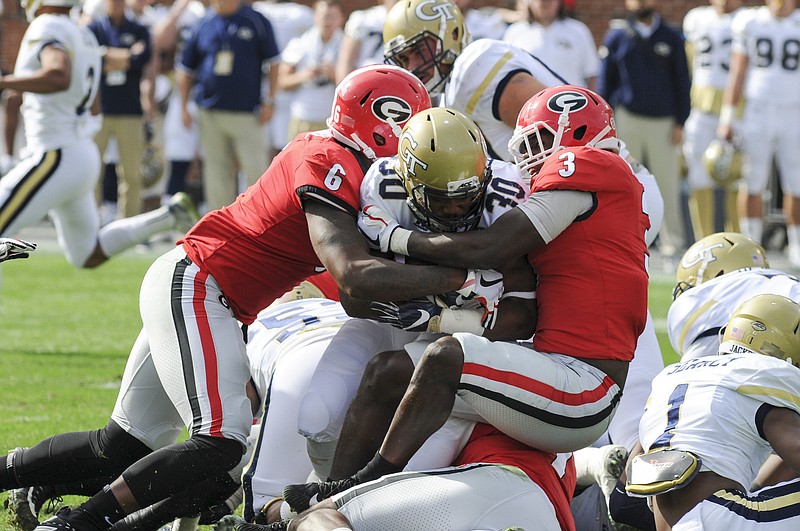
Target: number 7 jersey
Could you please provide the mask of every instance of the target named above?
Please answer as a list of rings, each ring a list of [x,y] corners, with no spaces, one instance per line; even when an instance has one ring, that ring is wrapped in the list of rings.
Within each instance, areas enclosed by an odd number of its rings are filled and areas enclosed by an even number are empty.
[[[63,50],[68,54],[71,64],[71,78],[69,87],[65,90],[48,94],[25,92],[22,110],[26,133],[26,142],[31,149],[49,150],[73,143],[77,138],[86,136],[81,122],[86,119],[99,87],[101,71],[101,57],[96,39],[88,29],[81,27],[67,15],[44,14],[36,17],[27,29],[21,42],[14,73],[20,76],[27,76],[41,69],[41,52],[45,46],[53,46]]]

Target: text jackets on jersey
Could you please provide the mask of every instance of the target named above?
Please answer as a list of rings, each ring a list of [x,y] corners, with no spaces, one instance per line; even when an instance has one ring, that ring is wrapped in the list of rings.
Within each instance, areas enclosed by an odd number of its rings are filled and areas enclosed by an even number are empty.
[[[273,161],[264,175],[232,204],[207,214],[180,240],[188,256],[202,270],[215,278],[238,319],[246,324],[252,323],[258,312],[301,281],[324,270],[310,242],[303,202],[309,199],[321,201],[355,216],[359,208],[359,189],[365,170],[358,155],[335,140],[327,130],[298,136]]]
[[[527,257],[538,274],[537,294],[539,311],[534,347],[537,351],[557,353],[586,358],[632,361],[638,338],[645,326],[648,294],[648,276],[645,266],[646,246],[644,236],[650,222],[642,207],[643,188],[625,161],[615,153],[587,147],[565,148],[547,159],[532,183],[532,193],[549,190],[575,190],[593,193],[595,207],[574,221],[552,241]]]

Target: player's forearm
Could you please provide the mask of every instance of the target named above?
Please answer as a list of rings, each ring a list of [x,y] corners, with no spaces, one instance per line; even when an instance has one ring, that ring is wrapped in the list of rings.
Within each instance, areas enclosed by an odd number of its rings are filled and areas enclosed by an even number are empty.
[[[348,267],[342,268],[334,275],[341,289],[350,297],[374,301],[386,301],[409,300],[436,293],[446,293],[460,289],[466,279],[466,271],[447,267],[435,266],[412,266],[381,259],[353,261]]]
[[[70,80],[70,76],[66,72],[53,70],[43,70],[31,76],[21,77],[13,75],[4,76],[0,77],[0,89],[11,89],[20,92],[29,92],[43,94],[49,94],[63,91],[69,88]]]

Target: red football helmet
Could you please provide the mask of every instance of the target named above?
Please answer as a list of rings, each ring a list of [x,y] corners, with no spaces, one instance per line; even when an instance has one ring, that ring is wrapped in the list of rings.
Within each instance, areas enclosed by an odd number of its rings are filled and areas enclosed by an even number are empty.
[[[337,87],[333,103],[331,115],[327,123],[335,138],[349,146],[362,152],[371,159],[397,155],[398,141],[404,125],[412,115],[431,106],[430,97],[425,87],[417,77],[400,67],[389,65],[370,65],[353,71],[343,79]]]
[[[562,85],[542,90],[526,102],[519,114],[513,136],[509,143],[509,150],[519,168],[525,173],[536,174],[533,170],[542,164],[552,154],[562,148],[576,146],[618,147],[613,112],[608,103],[601,97],[588,89],[578,86]]]

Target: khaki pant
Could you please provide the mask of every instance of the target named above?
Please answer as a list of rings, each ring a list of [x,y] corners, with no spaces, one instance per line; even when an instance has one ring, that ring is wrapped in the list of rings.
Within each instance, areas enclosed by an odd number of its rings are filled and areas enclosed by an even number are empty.
[[[140,168],[144,147],[143,116],[124,116],[104,115],[102,128],[94,138],[102,157],[105,153],[110,137],[116,138],[119,152],[119,162],[117,166],[118,183],[118,217],[130,217],[142,212],[142,179]],[[103,180],[101,176],[98,191],[102,188]]]
[[[267,156],[263,138],[262,128],[256,113],[234,112],[205,109],[199,109],[199,121],[200,141],[204,155],[203,183],[206,203],[209,210],[214,210],[230,204],[234,201],[239,192],[238,177],[234,170],[238,168],[245,178],[246,186],[253,185],[267,168]]]
[[[671,139],[674,120],[670,117],[656,118],[634,114],[619,105],[614,111],[618,136],[623,140],[634,157],[647,166],[656,179],[664,202],[664,221],[659,234],[661,250],[669,254],[681,253],[685,249],[680,192],[679,147],[672,144]]]
[[[304,120],[292,117],[289,124],[287,138],[291,141],[298,134],[305,132],[327,129],[327,125],[325,121],[319,121],[321,122]]]

